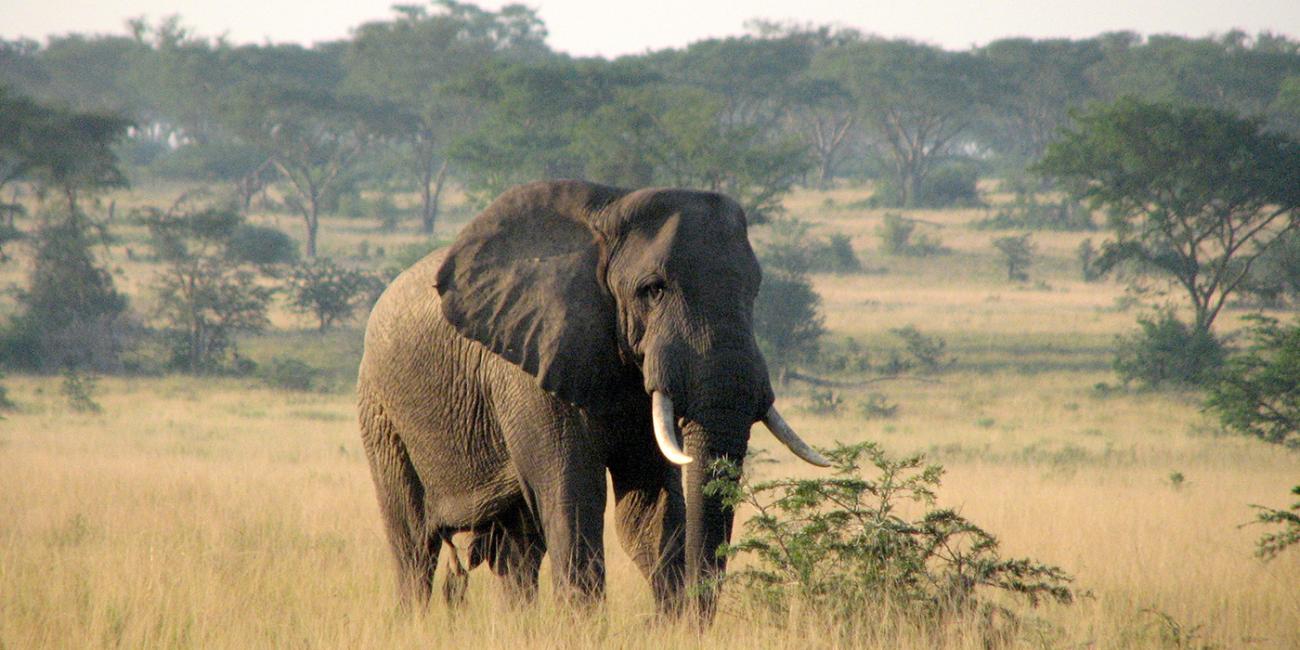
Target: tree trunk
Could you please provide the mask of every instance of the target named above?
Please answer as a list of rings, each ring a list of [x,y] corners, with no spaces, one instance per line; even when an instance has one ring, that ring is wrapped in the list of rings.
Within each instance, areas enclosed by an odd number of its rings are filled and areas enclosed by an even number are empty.
[[[317,251],[317,239],[319,224],[318,217],[319,211],[318,202],[316,198],[312,197],[309,201],[305,215],[306,223],[306,255],[310,258],[315,258]]]
[[[444,159],[432,183],[432,188],[427,180],[423,183],[422,192],[422,232],[427,235],[433,235],[440,206],[440,196],[444,186],[448,169],[448,163]]]

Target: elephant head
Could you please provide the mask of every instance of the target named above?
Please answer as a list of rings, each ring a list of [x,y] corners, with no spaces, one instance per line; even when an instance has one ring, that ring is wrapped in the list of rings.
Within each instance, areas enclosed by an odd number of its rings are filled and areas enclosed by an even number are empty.
[[[723,458],[742,463],[752,424],[760,420],[791,450],[806,461],[823,466],[828,462],[799,439],[776,411],[767,369],[752,332],[752,308],[760,283],[760,268],[748,240],[745,213],[733,200],[715,193],[670,189],[627,190],[575,181],[528,184],[505,193],[465,229],[448,252],[436,279],[445,318],[460,332],[533,375],[544,389],[568,402],[597,413],[626,407],[629,399],[649,401],[653,434],[664,457],[686,469],[686,576],[693,583],[724,569],[724,560],[716,557],[716,548],[729,538],[733,515],[718,498],[703,494],[712,461]],[[712,601],[707,595],[701,605],[711,612]]]

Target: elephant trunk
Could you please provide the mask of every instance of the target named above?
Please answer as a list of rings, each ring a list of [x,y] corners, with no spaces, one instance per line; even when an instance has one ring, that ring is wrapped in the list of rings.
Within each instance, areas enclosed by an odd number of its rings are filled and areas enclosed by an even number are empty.
[[[684,430],[687,453],[696,460],[685,467],[686,533],[685,547],[687,586],[697,594],[696,605],[702,622],[711,621],[714,615],[719,586],[717,580],[725,570],[726,558],[718,555],[718,547],[730,540],[734,517],[734,511],[724,504],[720,495],[705,495],[705,486],[716,477],[714,461],[724,459],[731,461],[738,468],[743,464],[748,440],[747,432],[717,434],[694,422],[688,422]]]

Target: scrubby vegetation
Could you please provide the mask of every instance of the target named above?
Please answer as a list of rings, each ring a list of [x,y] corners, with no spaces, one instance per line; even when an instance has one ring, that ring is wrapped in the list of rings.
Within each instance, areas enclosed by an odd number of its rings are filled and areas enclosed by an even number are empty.
[[[1003,558],[996,538],[952,509],[934,506],[943,468],[926,462],[921,454],[893,459],[874,443],[861,443],[828,450],[835,474],[825,478],[758,480],[740,477],[739,469],[724,462],[714,470],[723,476],[707,486],[710,492],[723,495],[728,504],[751,511],[742,535],[722,551],[741,565],[726,576],[730,598],[767,612],[781,626],[797,615],[825,623],[831,636],[844,640],[870,638],[877,644],[911,636],[915,629],[940,630],[964,619],[974,621],[988,644],[1001,645],[1016,634],[1017,616],[984,593],[996,590],[1023,598],[1032,606],[1046,600],[1069,604],[1075,598],[1070,576],[1062,569],[1032,560]],[[904,514],[911,505],[919,505],[920,513]]]

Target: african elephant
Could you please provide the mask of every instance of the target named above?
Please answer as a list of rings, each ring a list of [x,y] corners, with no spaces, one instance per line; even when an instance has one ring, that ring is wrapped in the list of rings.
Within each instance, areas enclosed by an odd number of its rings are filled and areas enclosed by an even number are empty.
[[[714,550],[730,537],[733,515],[718,497],[703,494],[714,458],[743,462],[752,423],[762,420],[785,445],[809,462],[825,466],[827,461],[800,440],[777,413],[767,369],[752,332],[752,311],[761,276],[748,240],[745,214],[733,200],[715,193],[670,189],[628,190],[577,181],[533,183],[509,190],[466,226],[447,252],[431,254],[398,277],[379,299],[369,319],[358,382],[359,416],[364,444],[397,567],[401,600],[410,606],[427,603],[441,546],[456,532],[474,532],[471,565],[486,561],[517,596],[532,597],[542,556],[550,553],[557,593],[577,602],[599,599],[604,590],[603,532],[607,471],[612,482],[619,538],[652,587],[659,611],[677,614],[693,604],[707,619],[713,611],[714,598],[706,593],[688,603],[686,587],[726,569]],[[452,575],[465,575],[456,560]]]

